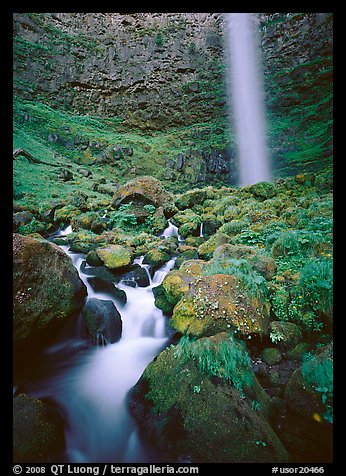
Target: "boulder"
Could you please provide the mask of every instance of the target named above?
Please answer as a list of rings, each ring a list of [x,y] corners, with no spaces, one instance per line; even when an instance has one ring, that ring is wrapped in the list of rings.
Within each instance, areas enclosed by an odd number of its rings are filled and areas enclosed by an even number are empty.
[[[178,270],[172,270],[166,274],[163,280],[162,285],[167,301],[174,305],[178,303],[181,298],[189,291],[189,285],[192,280],[191,276]]]
[[[173,463],[261,463],[288,462],[288,454],[268,422],[267,417],[268,398],[248,366],[245,358],[234,341],[235,351],[234,353],[231,340],[228,346],[229,337],[224,333],[212,338],[200,339],[193,343],[167,347],[145,370],[141,378],[130,394],[130,409],[138,424],[144,438],[151,442],[166,462]],[[243,380],[242,384],[222,377],[222,368],[227,362],[236,369]],[[195,347],[193,358],[185,358],[191,344]],[[220,377],[216,377],[217,369],[221,369]],[[208,349],[210,360],[206,359]]]
[[[213,261],[224,262],[233,259],[239,260],[244,258],[252,268],[268,280],[272,280],[277,271],[277,264],[273,258],[262,251],[255,247],[242,245],[236,245],[227,243],[221,245],[214,250],[213,257]]]
[[[246,290],[239,279],[234,276],[221,274],[197,277],[182,289],[180,293],[183,297],[174,308],[173,315],[170,321],[171,326],[181,333],[196,336],[209,336],[224,331],[233,331],[244,336],[255,334],[264,335],[268,333],[269,319],[269,303],[259,297],[250,295]],[[162,283],[166,291],[165,282]]]
[[[112,207],[117,208],[122,204],[124,204],[132,202],[140,205],[151,204],[157,207],[162,207],[167,219],[177,211],[174,205],[174,199],[173,195],[165,191],[160,181],[154,177],[148,176],[142,176],[134,179],[119,188],[114,195],[112,201]]]
[[[114,343],[120,339],[122,331],[122,322],[120,314],[112,301],[92,298],[87,301],[82,310],[82,315],[85,321],[87,330],[93,342],[97,344]]]
[[[196,190],[191,190],[184,193],[180,195],[176,198],[175,203],[179,210],[184,210],[188,208],[192,208],[194,205],[199,204],[201,205],[206,200],[207,196],[207,191],[204,189],[194,189]]]
[[[153,269],[151,270],[156,270],[161,267],[168,261],[172,258],[170,256],[167,252],[167,248],[158,247],[153,249],[152,249],[147,253],[145,255],[143,260],[143,264],[147,264]]]
[[[34,217],[34,215],[29,211],[23,210],[25,211],[20,211],[16,213],[14,213],[13,218],[13,228],[16,230],[19,226],[29,224]]]
[[[127,301],[127,297],[125,291],[117,288],[112,282],[95,277],[90,277],[86,279],[95,292],[102,292],[110,295],[114,297],[120,304],[124,305]]]
[[[39,240],[14,233],[13,238],[13,288],[14,298],[13,315],[14,337],[15,341],[20,341],[33,335],[46,328],[49,323],[55,321],[60,321],[67,318],[81,309],[87,293],[85,286],[79,277],[78,273],[71,260],[58,246],[45,240]]]
[[[206,260],[210,260],[213,256],[214,251],[221,245],[229,242],[231,239],[229,236],[223,233],[217,233],[200,245],[197,250],[198,254],[201,258]]]
[[[264,200],[274,197],[278,192],[276,185],[270,182],[266,182],[262,181],[255,184],[249,187],[249,191],[257,198]]]
[[[147,271],[138,264],[133,264],[130,269],[130,271],[122,275],[120,281],[127,284],[127,285],[131,285],[128,283],[134,283],[134,286],[145,287],[149,286],[150,284],[149,275],[148,277]]]
[[[112,244],[102,248],[98,248],[95,250],[97,255],[102,261],[105,266],[110,269],[115,270],[120,270],[130,265],[132,260],[132,252],[127,248],[120,245],[116,245]]]
[[[18,394],[13,400],[13,459],[14,463],[47,463],[58,462],[62,456],[65,444],[64,437],[64,426],[61,417],[52,404],[30,397],[25,394]]]

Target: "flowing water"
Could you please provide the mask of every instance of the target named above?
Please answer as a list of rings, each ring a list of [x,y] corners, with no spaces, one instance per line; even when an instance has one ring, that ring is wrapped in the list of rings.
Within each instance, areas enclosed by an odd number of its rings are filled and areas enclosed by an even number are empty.
[[[79,269],[85,257],[81,254],[68,252],[68,246],[60,246],[71,258],[87,288],[87,299],[94,298],[112,300],[121,314],[123,329],[121,338],[118,342],[102,347],[90,347],[84,336],[81,316],[68,322],[62,334],[54,345],[45,350],[40,378],[26,383],[24,388],[27,393],[38,398],[50,398],[57,402],[64,413],[66,421],[65,435],[66,445],[65,461],[73,463],[105,463],[109,462],[126,463],[138,463],[159,462],[159,457],[141,441],[134,422],[127,408],[127,396],[130,389],[136,384],[146,367],[165,347],[169,341],[167,321],[162,312],[155,307],[152,288],[160,284],[167,273],[174,266],[175,257],[156,272],[151,279],[146,265],[142,264],[143,256],[134,261],[147,270],[150,283],[148,287],[132,287],[120,282],[116,286],[125,291],[127,296],[127,303],[121,306],[115,299],[106,293],[95,292],[87,281],[90,276]],[[176,227],[170,223],[162,235],[162,239],[176,235],[181,241]],[[73,230],[69,227],[54,235],[63,237]]]
[[[228,42],[227,46],[227,52],[229,68],[230,110],[233,110],[236,129],[236,137],[239,159],[239,181],[241,186],[252,184],[262,181],[270,181],[271,177],[266,141],[263,89],[260,60],[253,14],[245,13],[226,13]]]

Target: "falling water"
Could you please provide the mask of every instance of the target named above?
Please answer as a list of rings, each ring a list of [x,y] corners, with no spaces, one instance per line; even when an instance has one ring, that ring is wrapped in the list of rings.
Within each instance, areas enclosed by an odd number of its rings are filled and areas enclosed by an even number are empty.
[[[255,28],[253,24],[253,14],[245,13],[229,13],[225,15],[227,20],[228,46],[227,51],[230,67],[230,75],[228,83],[232,99],[230,111],[233,107],[236,130],[236,134],[239,159],[239,181],[241,186],[252,184],[262,181],[270,181],[271,177],[266,142],[265,131],[263,89],[260,71],[259,50],[256,43]]]
[[[126,463],[146,463],[161,460],[143,442],[138,434],[136,426],[128,410],[127,403],[128,392],[136,383],[146,367],[168,344],[167,321],[161,310],[155,307],[152,288],[160,284],[168,271],[174,267],[176,257],[172,259],[154,274],[152,280],[148,272],[149,287],[132,287],[120,282],[116,286],[125,291],[127,296],[127,303],[121,306],[115,299],[106,293],[94,291],[87,279],[90,275],[83,272],[85,256],[80,253],[71,253],[65,245],[61,247],[71,258],[82,280],[87,287],[88,299],[93,298],[112,300],[120,312],[123,324],[123,331],[120,341],[103,347],[90,348],[83,335],[81,317],[79,316],[79,325],[73,325],[65,329],[55,344],[47,348],[41,360],[42,368],[37,379],[22,382],[22,389],[27,393],[38,398],[50,398],[57,402],[64,412],[67,422],[65,430],[66,452],[63,457],[66,462],[79,463],[105,463],[109,462]],[[164,236],[176,235],[177,229],[170,224]],[[65,236],[73,230],[69,227],[55,234],[55,236]],[[134,261],[148,271],[142,257]]]

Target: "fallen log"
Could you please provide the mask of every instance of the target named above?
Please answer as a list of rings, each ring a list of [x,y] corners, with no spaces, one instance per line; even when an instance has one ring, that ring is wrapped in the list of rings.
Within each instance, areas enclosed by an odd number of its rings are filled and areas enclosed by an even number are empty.
[[[31,162],[41,164],[43,164],[55,167],[59,167],[63,164],[55,164],[43,161],[40,160],[34,157],[28,152],[25,150],[21,148],[18,148],[13,151],[13,159],[15,159],[19,156],[22,156],[26,158]]]

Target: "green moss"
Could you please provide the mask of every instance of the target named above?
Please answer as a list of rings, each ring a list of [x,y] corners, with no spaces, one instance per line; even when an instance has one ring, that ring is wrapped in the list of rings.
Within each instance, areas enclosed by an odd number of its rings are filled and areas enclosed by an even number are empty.
[[[117,269],[125,267],[131,264],[132,258],[132,254],[128,248],[127,250],[124,246],[113,244],[115,245],[110,245],[104,248],[98,248],[95,250],[98,256],[103,262],[106,267],[112,269]]]

